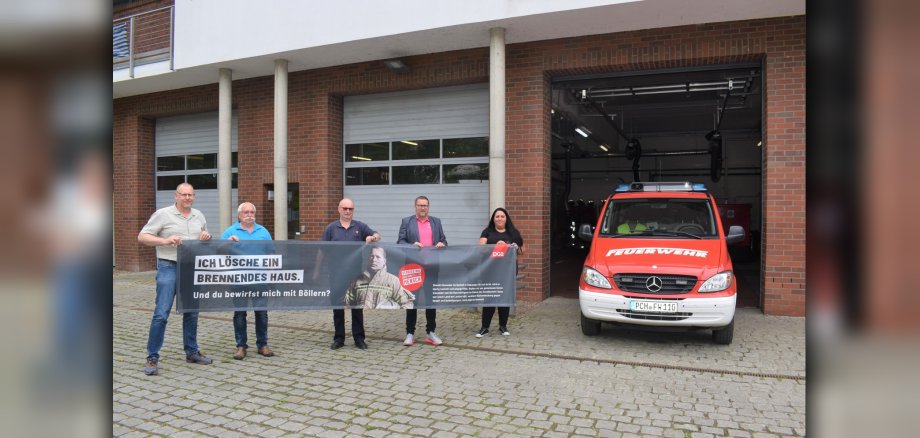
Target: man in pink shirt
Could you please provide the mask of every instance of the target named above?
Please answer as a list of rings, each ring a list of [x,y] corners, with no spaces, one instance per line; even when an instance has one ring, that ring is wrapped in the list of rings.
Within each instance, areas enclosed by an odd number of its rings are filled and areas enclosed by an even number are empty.
[[[420,248],[432,246],[436,248],[444,248],[447,244],[446,236],[443,231],[440,219],[429,215],[430,201],[426,196],[420,196],[415,199],[415,210],[416,214],[402,219],[397,244],[412,244]],[[425,342],[437,346],[442,344],[442,340],[435,334],[436,324],[436,309],[429,308],[425,310],[426,322],[426,334]],[[407,309],[406,319],[407,335],[403,344],[408,347],[415,343],[414,333],[417,320],[417,309]]]

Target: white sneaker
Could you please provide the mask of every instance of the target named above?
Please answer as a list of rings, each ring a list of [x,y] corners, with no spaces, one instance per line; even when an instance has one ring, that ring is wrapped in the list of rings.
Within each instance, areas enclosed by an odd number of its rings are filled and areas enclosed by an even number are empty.
[[[502,336],[510,336],[510,332],[508,331],[507,327],[503,326],[501,326],[499,330],[500,330]]]
[[[439,346],[444,342],[433,332],[430,333],[428,333],[426,337],[425,342],[435,346]]]
[[[489,331],[487,328],[483,328],[475,335],[477,338],[481,338],[487,335],[488,335]]]
[[[408,333],[403,343],[404,346],[409,346],[414,345],[415,341],[414,335],[410,333]]]

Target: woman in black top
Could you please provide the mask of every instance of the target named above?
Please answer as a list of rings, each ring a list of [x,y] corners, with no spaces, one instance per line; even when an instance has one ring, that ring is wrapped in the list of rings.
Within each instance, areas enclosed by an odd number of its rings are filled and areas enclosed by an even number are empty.
[[[513,224],[509,214],[504,208],[496,208],[492,215],[488,226],[483,230],[479,243],[482,244],[490,244],[503,243],[511,245],[517,248],[518,254],[523,254],[523,247],[524,243],[520,234]],[[500,330],[501,334],[505,336],[511,335],[507,328],[507,324],[510,311],[510,307],[483,307],[481,330],[475,336],[480,338],[488,334],[491,321],[496,309],[498,309]]]

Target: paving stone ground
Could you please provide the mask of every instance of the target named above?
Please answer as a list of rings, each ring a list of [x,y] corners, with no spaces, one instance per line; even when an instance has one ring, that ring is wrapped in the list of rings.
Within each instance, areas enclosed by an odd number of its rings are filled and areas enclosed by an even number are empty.
[[[472,309],[439,310],[437,331],[446,343],[438,348],[420,342],[403,348],[404,311],[364,311],[369,350],[358,350],[348,338],[344,349],[331,351],[332,311],[270,311],[269,343],[278,355],[269,359],[255,354],[255,347],[243,362],[232,359],[235,349],[231,312],[201,313],[198,332],[199,346],[215,363],[205,366],[185,363],[181,339],[181,315],[171,314],[157,377],[143,374],[146,342],[154,299],[154,273],[116,273],[113,278],[113,436],[375,436],[458,437],[462,436],[743,437],[805,436],[805,319],[766,316],[754,309],[738,309],[733,345],[714,346],[708,332],[650,333],[605,325],[601,335],[587,338],[580,332],[577,299],[551,298],[541,303],[521,303],[509,323],[510,336],[473,337],[479,326],[479,313]],[[420,312],[417,334],[424,334],[424,312]],[[254,345],[254,329],[250,326],[250,343]]]

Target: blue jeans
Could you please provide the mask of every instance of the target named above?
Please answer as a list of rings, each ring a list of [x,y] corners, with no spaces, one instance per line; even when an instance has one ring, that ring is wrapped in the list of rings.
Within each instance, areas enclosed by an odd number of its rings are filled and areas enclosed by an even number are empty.
[[[257,343],[257,347],[260,348],[267,345],[268,341],[268,320],[267,311],[254,311],[255,323],[255,330]],[[233,323],[236,341],[238,347],[248,348],[246,328],[246,320],[247,316],[245,311],[234,311]]]
[[[156,302],[149,333],[147,346],[148,358],[159,359],[159,352],[163,345],[167,321],[176,296],[176,263],[158,258],[157,263],[156,288]],[[189,355],[198,352],[197,337],[198,313],[183,313],[183,341],[185,353]]]

